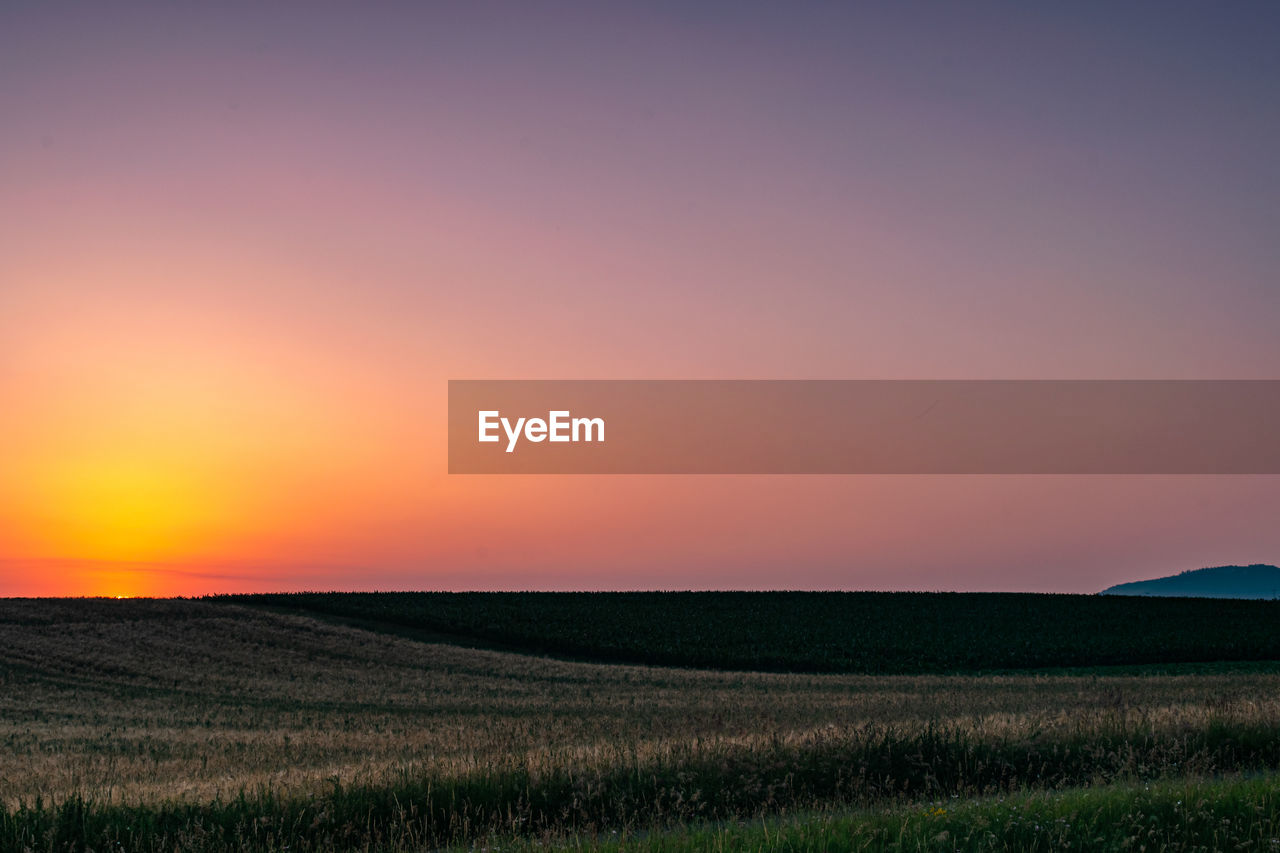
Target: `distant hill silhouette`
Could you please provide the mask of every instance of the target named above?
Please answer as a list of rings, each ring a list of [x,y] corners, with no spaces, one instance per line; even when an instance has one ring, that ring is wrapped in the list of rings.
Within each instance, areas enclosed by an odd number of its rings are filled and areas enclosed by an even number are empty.
[[[1280,567],[1263,564],[1253,564],[1246,566],[1229,565],[1185,571],[1176,575],[1115,585],[1102,591],[1100,595],[1124,595],[1173,597],[1177,596],[1246,599],[1267,599],[1280,598]]]

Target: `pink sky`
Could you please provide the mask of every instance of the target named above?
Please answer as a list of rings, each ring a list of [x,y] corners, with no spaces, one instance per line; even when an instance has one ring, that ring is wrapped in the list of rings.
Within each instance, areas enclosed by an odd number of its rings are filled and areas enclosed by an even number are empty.
[[[1278,378],[1280,301],[1274,228],[1280,195],[1274,10],[1187,7],[1171,12],[1005,7],[950,12],[906,3],[875,11],[796,7],[464,6],[373,11],[319,5],[303,17],[243,8],[59,12],[35,6],[0,15],[0,594],[195,594],[224,590],[322,588],[834,588],[1094,591],[1112,583],[1222,563],[1280,562],[1279,479],[1272,477],[453,477],[445,473],[445,393],[449,378]]]

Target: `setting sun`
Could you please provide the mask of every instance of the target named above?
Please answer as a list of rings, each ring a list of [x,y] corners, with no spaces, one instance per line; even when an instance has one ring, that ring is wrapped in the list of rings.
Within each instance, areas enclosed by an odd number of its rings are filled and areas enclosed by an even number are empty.
[[[178,551],[201,520],[203,500],[193,484],[180,476],[144,462],[129,460],[109,460],[76,468],[54,485],[54,493],[63,512],[59,537],[70,556],[104,560],[147,560],[171,556]]]

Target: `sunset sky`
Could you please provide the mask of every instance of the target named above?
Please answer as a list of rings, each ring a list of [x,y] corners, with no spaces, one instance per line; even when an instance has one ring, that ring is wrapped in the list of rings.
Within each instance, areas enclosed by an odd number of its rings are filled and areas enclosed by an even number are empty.
[[[446,473],[446,381],[452,378],[1280,378],[1280,4],[823,3],[461,4],[5,4],[0,7],[0,595],[158,595],[289,589],[471,589],[792,588],[1095,591],[1113,583],[1223,563],[1280,562],[1280,477],[1088,476],[451,476]]]

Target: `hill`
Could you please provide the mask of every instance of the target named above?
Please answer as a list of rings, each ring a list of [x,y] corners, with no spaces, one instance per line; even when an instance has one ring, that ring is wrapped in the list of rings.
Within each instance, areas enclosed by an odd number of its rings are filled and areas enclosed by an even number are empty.
[[[1141,581],[1119,584],[1102,591],[1101,595],[1226,598],[1233,599],[1280,599],[1280,567],[1262,564],[1253,564],[1246,566],[1222,566],[1185,571],[1176,575]]]
[[[1134,598],[1116,596],[991,593],[781,592],[489,593],[307,593],[217,597],[210,601],[263,607],[303,615],[319,615],[363,627],[427,639],[593,661],[749,671],[909,674],[1280,659],[1280,602]]]

